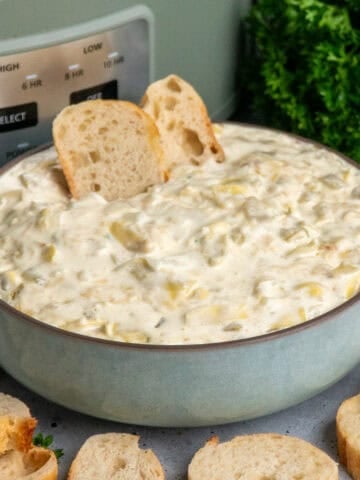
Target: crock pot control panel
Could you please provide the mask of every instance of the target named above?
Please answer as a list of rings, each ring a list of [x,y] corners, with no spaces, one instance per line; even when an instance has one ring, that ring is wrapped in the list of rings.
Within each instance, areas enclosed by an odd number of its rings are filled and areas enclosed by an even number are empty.
[[[107,99],[118,98],[138,102],[152,79],[152,14],[147,8],[140,7],[119,13],[115,18],[117,25],[109,30],[92,34],[80,39],[66,42],[31,51],[0,57],[0,164],[3,164],[27,150],[51,140],[52,120],[63,107],[89,99]],[[89,27],[95,32],[100,30],[95,20]]]

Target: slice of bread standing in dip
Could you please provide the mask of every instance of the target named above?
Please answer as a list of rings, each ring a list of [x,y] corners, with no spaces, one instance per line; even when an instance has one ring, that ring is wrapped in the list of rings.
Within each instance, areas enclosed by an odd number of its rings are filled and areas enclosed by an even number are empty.
[[[136,105],[126,101],[110,100],[91,100],[69,106],[63,109],[55,119],[53,123],[53,137],[59,160],[62,167],[72,196],[77,199],[91,192],[97,192],[109,201],[121,198],[127,198],[142,192],[151,185],[163,182],[166,176],[163,161],[163,152],[157,127],[151,117]]]
[[[175,165],[185,163],[201,164],[210,158],[212,158],[221,163],[224,159],[224,153],[222,148],[215,137],[210,119],[204,102],[192,86],[177,75],[172,74],[151,84],[147,89],[141,103],[142,109],[153,117],[159,130],[164,151],[166,163],[170,169]]]

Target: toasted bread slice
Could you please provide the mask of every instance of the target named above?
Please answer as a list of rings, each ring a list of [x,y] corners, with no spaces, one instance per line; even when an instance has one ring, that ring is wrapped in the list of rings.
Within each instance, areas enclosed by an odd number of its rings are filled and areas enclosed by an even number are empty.
[[[108,433],[90,436],[82,446],[76,456],[71,465],[68,476],[68,480],[164,480],[164,473],[161,465],[155,454],[150,450],[141,450],[138,445],[139,437],[135,435],[116,433]]]
[[[37,447],[33,447],[26,453],[15,450],[11,450],[0,456],[0,476],[1,480],[56,480],[58,473],[58,466],[56,457],[53,451],[45,448]]]
[[[22,451],[26,451],[30,448],[32,441],[32,435],[37,423],[36,419],[32,417],[28,408],[23,402],[18,399],[4,393],[0,393],[0,455],[12,449],[16,449]]]
[[[322,451],[303,440],[293,437],[270,433],[239,436],[220,444],[217,437],[212,437],[194,456],[188,468],[188,480],[235,480],[239,479],[246,480],[263,480],[267,479],[276,480],[338,480],[338,469],[336,463]]]
[[[340,461],[345,467],[354,480],[360,480],[360,394],[359,394],[343,401],[337,412],[336,419],[336,426],[338,450]]]
[[[141,103],[142,109],[153,117],[159,130],[164,151],[166,164],[170,169],[179,164],[189,163],[200,164],[211,158],[219,162],[224,161],[224,152],[215,137],[205,104],[193,87],[177,75],[172,75],[151,84],[147,89]]]
[[[55,119],[53,123],[53,140],[72,196],[78,199],[91,192],[97,192],[109,201],[116,199],[130,197],[144,191],[147,187],[164,181],[165,177],[162,149],[158,130],[153,120],[136,105],[126,101],[108,100],[90,100],[64,108]]]

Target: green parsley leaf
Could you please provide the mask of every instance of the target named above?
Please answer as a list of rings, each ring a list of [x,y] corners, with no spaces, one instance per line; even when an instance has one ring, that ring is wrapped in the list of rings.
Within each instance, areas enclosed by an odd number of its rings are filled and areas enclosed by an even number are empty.
[[[37,446],[45,448],[49,448],[52,445],[53,441],[53,436],[51,435],[44,436],[42,433],[38,433],[37,435],[33,437],[33,443],[36,447]],[[64,449],[53,449],[53,451],[57,459],[58,459],[64,455],[63,450]]]

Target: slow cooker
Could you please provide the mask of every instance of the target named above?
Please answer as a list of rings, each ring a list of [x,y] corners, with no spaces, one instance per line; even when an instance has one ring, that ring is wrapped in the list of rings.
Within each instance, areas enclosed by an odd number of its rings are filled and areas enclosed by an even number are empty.
[[[174,72],[194,85],[204,99],[213,120],[228,119],[236,107],[236,72],[239,64],[238,37],[241,19],[248,11],[250,0],[228,0],[221,2],[214,0],[181,1],[145,0],[140,4],[132,0],[104,0],[100,1],[64,0],[0,0],[0,165],[5,163],[19,154],[51,139],[51,124],[55,115],[66,105],[94,98],[120,98],[138,102],[150,82]]]

